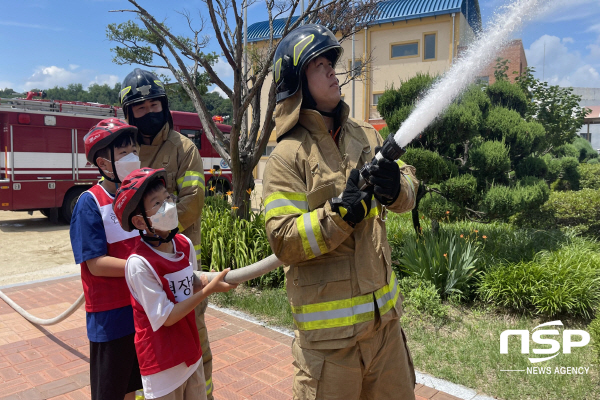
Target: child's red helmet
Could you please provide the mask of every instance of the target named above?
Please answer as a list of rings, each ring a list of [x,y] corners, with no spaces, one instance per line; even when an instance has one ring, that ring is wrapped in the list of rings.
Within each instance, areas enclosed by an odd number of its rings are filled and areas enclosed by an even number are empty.
[[[84,142],[86,157],[87,161],[93,165],[97,165],[95,163],[96,153],[100,150],[109,146],[121,135],[131,133],[136,137],[138,131],[137,127],[133,126],[122,120],[117,118],[109,118],[101,121],[93,127],[90,130],[84,137]]]
[[[122,228],[126,231],[131,231],[137,228],[131,223],[131,219],[139,203],[142,201],[144,192],[150,183],[157,179],[161,179],[166,188],[166,171],[163,169],[141,168],[129,174],[122,183],[117,192],[113,204],[113,210]]]

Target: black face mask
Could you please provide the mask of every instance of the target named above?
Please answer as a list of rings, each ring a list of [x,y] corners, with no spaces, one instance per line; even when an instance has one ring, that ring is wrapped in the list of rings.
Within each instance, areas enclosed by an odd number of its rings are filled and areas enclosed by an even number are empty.
[[[140,118],[135,118],[135,124],[136,126],[144,136],[149,136],[153,137],[157,135],[164,126],[166,122],[164,112],[159,112],[148,113]]]

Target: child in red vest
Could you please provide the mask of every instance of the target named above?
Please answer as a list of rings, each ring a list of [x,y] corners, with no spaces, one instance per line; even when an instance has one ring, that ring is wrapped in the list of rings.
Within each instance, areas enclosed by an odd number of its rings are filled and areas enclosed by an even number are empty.
[[[136,333],[135,344],[141,371],[145,399],[191,400],[206,399],[204,374],[202,366],[202,353],[196,328],[194,308],[211,293],[228,291],[238,285],[230,285],[224,281],[227,269],[210,282],[197,282],[193,271],[197,269],[195,253],[190,239],[178,233],[178,222],[175,198],[166,191],[166,173],[164,169],[143,168],[133,172],[127,177],[117,193],[113,206],[116,215],[124,231],[138,230],[141,238],[126,263],[125,274],[131,295]]]
[[[81,195],[74,209],[70,227],[71,244],[76,262],[80,264],[85,300],[87,334],[90,342],[90,379],[92,400],[134,399],[136,390],[140,389],[142,384],[134,343],[134,330],[133,313],[128,288],[124,278],[125,263],[136,242],[137,232],[126,232],[119,225],[112,208],[112,204],[117,185],[132,171],[140,167],[135,139],[138,129],[117,118],[102,120],[84,136],[84,144],[87,161],[96,166],[104,179]]]

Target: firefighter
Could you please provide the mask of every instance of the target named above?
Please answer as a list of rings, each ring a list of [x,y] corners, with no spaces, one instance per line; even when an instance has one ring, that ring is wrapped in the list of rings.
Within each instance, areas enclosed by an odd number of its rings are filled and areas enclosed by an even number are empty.
[[[120,99],[127,122],[139,129],[138,141],[140,145],[139,156],[142,168],[165,169],[167,190],[177,196],[177,209],[179,224],[179,231],[192,240],[199,267],[201,264],[201,212],[204,204],[205,188],[203,163],[198,150],[192,141],[173,129],[173,122],[163,84],[155,75],[148,71],[137,68],[125,77],[120,94]],[[212,355],[209,343],[204,315],[209,300],[205,300],[195,309],[196,321],[203,353],[203,362],[208,400],[212,400]]]
[[[334,68],[342,53],[342,48],[332,33],[324,26],[308,24],[291,31],[278,45],[273,63],[277,105],[275,113],[277,144],[265,167],[264,188],[266,230],[273,252],[285,263],[286,286],[295,324],[295,338],[292,345],[295,371],[293,385],[293,399],[371,399],[375,400],[414,399],[415,374],[411,357],[399,320],[402,313],[402,298],[391,264],[391,251],[386,236],[385,214],[389,211],[401,213],[414,208],[417,185],[414,168],[401,161],[382,159],[372,169],[371,188],[358,188],[359,168],[373,159],[383,139],[370,124],[348,117],[349,107],[342,101]]]

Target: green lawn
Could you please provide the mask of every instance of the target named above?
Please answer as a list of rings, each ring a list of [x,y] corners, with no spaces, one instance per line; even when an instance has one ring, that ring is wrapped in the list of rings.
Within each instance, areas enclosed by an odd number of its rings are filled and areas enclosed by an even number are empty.
[[[473,388],[488,395],[508,400],[591,400],[600,398],[600,382],[599,367],[590,345],[583,348],[574,348],[572,354],[562,354],[551,360],[540,364],[530,364],[526,355],[520,355],[518,339],[514,337],[509,341],[509,355],[499,354],[499,334],[506,329],[519,329],[532,330],[535,326],[548,321],[526,317],[516,317],[490,308],[468,307],[450,305],[450,317],[442,323],[410,310],[402,319],[402,325],[406,333],[416,369],[431,375]],[[294,329],[285,291],[281,289],[269,289],[261,290],[241,286],[233,292],[212,296],[211,301],[220,306],[237,309],[260,318],[273,325]],[[501,369],[526,369],[533,366],[551,367],[553,372],[556,367],[589,367],[589,373],[585,375],[535,375],[524,372],[500,372]],[[567,329],[586,329],[581,322],[563,320]]]

